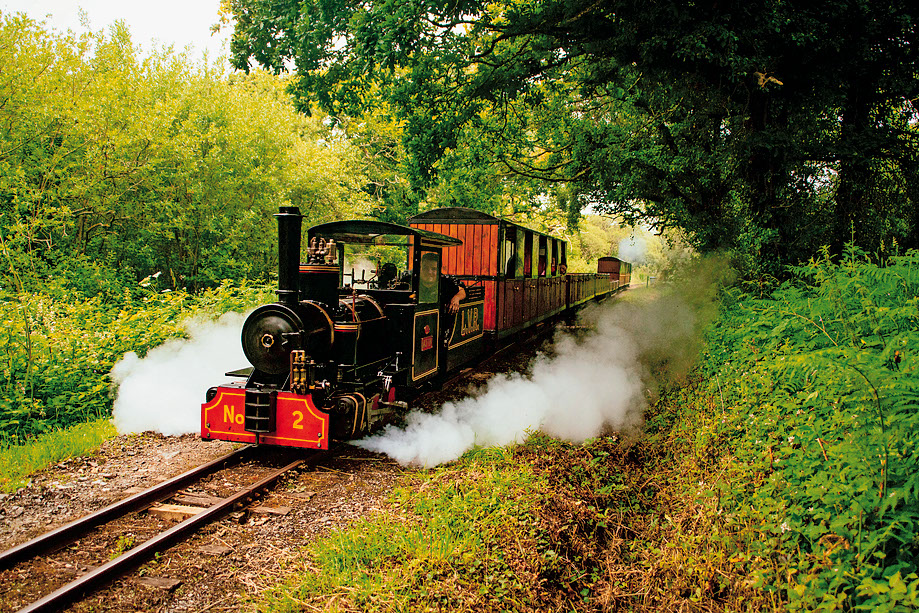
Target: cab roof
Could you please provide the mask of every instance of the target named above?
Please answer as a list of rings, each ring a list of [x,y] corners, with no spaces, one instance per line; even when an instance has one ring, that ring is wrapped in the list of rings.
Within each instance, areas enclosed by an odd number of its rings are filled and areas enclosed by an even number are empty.
[[[414,244],[421,246],[450,247],[463,244],[460,239],[429,231],[391,223],[367,220],[348,220],[322,224],[311,227],[308,231],[308,238],[319,237],[347,243],[365,243],[372,244],[378,241],[379,237],[389,235],[414,237]]]

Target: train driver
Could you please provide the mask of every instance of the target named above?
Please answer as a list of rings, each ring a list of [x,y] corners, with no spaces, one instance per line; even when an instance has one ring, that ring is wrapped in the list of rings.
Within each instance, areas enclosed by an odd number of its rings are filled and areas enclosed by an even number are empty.
[[[378,289],[389,289],[395,284],[398,271],[396,265],[390,262],[385,262],[379,269],[376,285]]]
[[[458,312],[460,301],[466,297],[465,285],[456,278],[450,275],[440,275],[438,286],[438,296],[442,313],[454,315]],[[425,296],[430,296],[433,289],[434,283],[437,278],[439,261],[437,257],[432,254],[426,254],[422,257],[421,266],[420,293],[422,297],[422,302],[426,302]]]
[[[456,277],[441,274],[437,286],[440,307],[442,338],[443,345],[447,346],[452,335],[459,307],[460,301],[466,297],[466,288]],[[421,275],[419,293],[423,296],[428,288],[433,288],[439,268],[439,259],[432,254],[424,254],[421,261]]]

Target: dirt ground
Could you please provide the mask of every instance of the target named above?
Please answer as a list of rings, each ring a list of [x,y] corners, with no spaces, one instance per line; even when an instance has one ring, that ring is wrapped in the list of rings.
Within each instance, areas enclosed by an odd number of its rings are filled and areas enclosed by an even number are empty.
[[[248,610],[241,601],[245,594],[254,594],[283,578],[286,563],[297,557],[299,546],[385,507],[390,492],[405,469],[385,457],[348,446],[320,467],[292,474],[250,506],[202,529],[192,538],[177,545],[133,573],[70,608],[75,612],[153,611],[162,612],[235,611]],[[170,437],[146,433],[111,438],[93,455],[63,461],[33,475],[29,485],[11,495],[0,495],[0,550],[4,550],[224,454],[235,446],[230,443],[200,440],[196,435]],[[74,578],[146,539],[145,531],[167,528],[169,523],[129,519],[88,536],[68,548],[0,573],[0,613],[18,610],[64,582],[67,577]],[[447,400],[463,397],[496,372],[522,371],[543,345],[545,335],[519,349],[503,351],[440,389],[426,394],[414,405],[433,410]],[[219,474],[191,494],[218,495],[230,486]]]

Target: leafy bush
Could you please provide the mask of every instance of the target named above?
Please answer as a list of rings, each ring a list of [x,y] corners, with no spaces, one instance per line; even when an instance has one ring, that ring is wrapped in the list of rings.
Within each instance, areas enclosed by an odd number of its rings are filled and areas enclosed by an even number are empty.
[[[712,395],[721,399],[723,414],[698,436],[701,450],[715,457],[723,443],[729,443],[737,469],[717,492],[729,524],[748,538],[750,564],[762,589],[776,591],[792,610],[908,611],[919,607],[919,458],[915,434],[919,429],[919,255],[915,250],[878,266],[852,247],[838,265],[826,255],[792,271],[796,275],[765,300],[734,294],[721,321],[711,332],[706,374],[712,382]]]
[[[301,207],[312,222],[358,215],[370,209],[364,170],[368,165],[356,149],[316,115],[311,117],[296,112],[284,92],[286,79],[262,72],[230,75],[165,48],[141,57],[124,25],[115,24],[108,33],[60,34],[22,15],[0,15],[0,99],[2,103],[0,147],[0,285],[19,272],[17,284],[33,292],[64,263],[81,259],[87,272],[95,261],[133,280],[161,272],[160,287],[193,289],[216,286],[223,279],[268,279],[275,265],[272,216],[283,203]],[[96,280],[104,287],[107,276],[89,275],[74,281]]]
[[[181,323],[192,316],[216,316],[231,310],[243,311],[267,300],[270,296],[264,288],[245,284],[235,285],[226,282],[219,287],[193,295],[183,292],[158,293],[138,287],[122,290],[121,295],[101,293],[88,297],[57,284],[51,286],[56,295],[0,293],[0,387],[0,445],[20,442],[51,430],[110,415],[112,406],[109,373],[116,362],[129,350],[141,355],[170,338],[183,335]]]

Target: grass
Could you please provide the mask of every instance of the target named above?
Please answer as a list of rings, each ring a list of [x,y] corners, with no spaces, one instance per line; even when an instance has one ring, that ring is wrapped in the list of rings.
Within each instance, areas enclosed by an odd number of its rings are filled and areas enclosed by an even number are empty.
[[[34,472],[63,459],[87,454],[96,449],[105,441],[115,436],[117,432],[109,419],[99,419],[94,421],[79,424],[67,429],[53,431],[34,438],[23,444],[0,448],[0,492],[11,493],[27,484],[27,477]]]
[[[711,499],[697,481],[702,470],[689,450],[695,445],[669,427],[679,415],[674,408],[682,405],[672,397],[657,404],[658,414],[647,438],[627,442],[612,434],[577,446],[537,434],[515,449],[475,449],[450,466],[408,474],[393,496],[388,510],[309,545],[284,582],[254,598],[259,611],[442,611],[769,610],[768,596],[755,591],[745,578],[746,562],[723,527]]]
[[[539,546],[537,519],[530,510],[542,504],[549,486],[544,477],[515,463],[511,452],[499,448],[469,452],[459,464],[409,476],[403,486],[395,491],[390,512],[361,523],[354,528],[332,534],[313,548],[294,579],[262,596],[260,607],[278,611],[298,611],[304,606],[318,606],[328,611],[373,610],[422,610],[428,608],[451,610],[488,610],[500,601],[515,609],[535,603],[540,583],[532,581],[534,568],[528,555],[519,553]],[[311,571],[319,566],[324,572]]]
[[[253,597],[252,607],[260,611],[533,611],[780,611],[783,605],[777,595],[760,589],[747,577],[762,561],[747,553],[721,503],[721,490],[738,475],[732,451],[721,430],[725,407],[718,389],[698,374],[686,375],[681,361],[653,361],[648,366],[663,380],[673,381],[646,411],[644,430],[631,439],[611,432],[577,446],[534,433],[525,444],[507,449],[475,449],[450,465],[407,474],[387,510],[306,546],[281,583]]]

